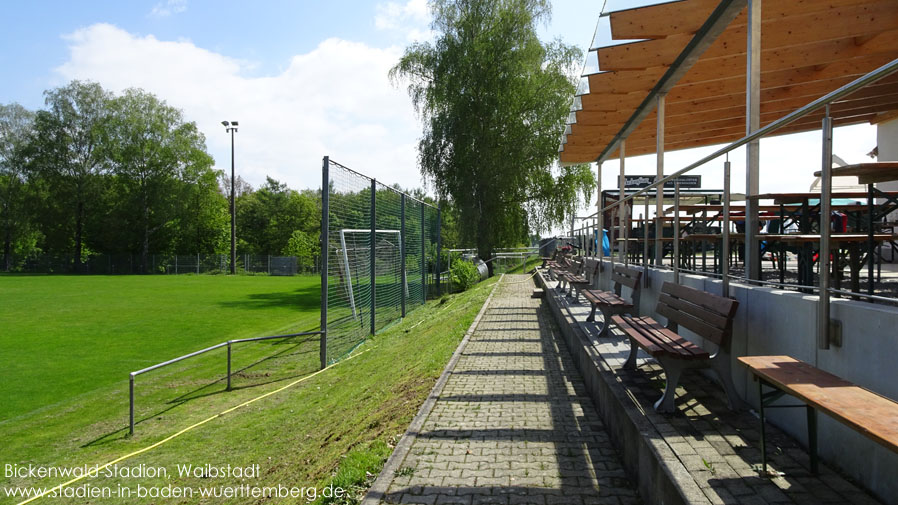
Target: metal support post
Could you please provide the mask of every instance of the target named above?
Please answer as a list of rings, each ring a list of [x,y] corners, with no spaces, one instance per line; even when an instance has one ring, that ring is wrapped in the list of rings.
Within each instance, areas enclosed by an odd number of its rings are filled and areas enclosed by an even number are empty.
[[[605,228],[604,219],[604,202],[602,196],[602,164],[600,161],[597,165],[597,221],[598,235],[597,240],[600,260],[604,258],[604,226]]]
[[[656,114],[657,118],[656,147],[656,182],[663,178],[664,164],[664,147],[665,113],[665,95],[659,95],[657,101],[657,107]],[[655,220],[656,224],[655,235],[655,263],[662,266],[663,245],[662,241],[663,233],[663,222],[661,218],[663,214],[663,199],[664,191],[663,186],[656,187],[656,211]]]
[[[441,210],[438,205],[437,210],[437,246],[435,263],[436,283],[437,296],[441,296],[441,266],[440,262],[441,258]]]
[[[323,157],[321,197],[322,199],[322,209],[320,242],[321,248],[320,252],[321,256],[321,291],[320,302],[321,306],[320,323],[320,330],[321,330],[319,351],[320,365],[321,370],[327,366],[327,328],[328,306],[328,280],[329,228],[329,156]]]
[[[730,235],[730,187],[731,165],[729,161],[724,162],[723,206],[722,237],[721,254],[722,296],[729,297],[729,257]]]
[[[823,149],[821,179],[820,214],[819,285],[819,299],[817,329],[818,333],[818,349],[829,349],[830,295],[830,236],[831,228],[830,224],[832,183],[831,179],[832,165],[832,122],[829,105],[827,105],[822,123],[823,141]]]
[[[868,211],[869,221],[868,238],[867,242],[868,246],[868,287],[867,291],[869,295],[874,295],[874,258],[875,254],[874,227],[874,186],[871,182],[868,186]]]
[[[376,253],[376,179],[371,179],[370,210],[370,303],[370,334],[375,335],[376,315],[376,262],[375,264]]]
[[[643,233],[643,280],[644,286],[648,287],[648,267],[649,263],[648,259],[649,249],[649,199],[646,193],[645,198],[644,210]]]
[[[679,251],[679,241],[680,227],[679,204],[680,193],[679,184],[679,177],[674,180],[674,214],[673,247],[673,263],[674,283],[679,284],[679,264],[680,260]]]
[[[129,410],[129,435],[133,437],[134,431],[134,406],[135,402],[134,393],[134,378],[135,376],[132,372],[129,377],[129,395],[130,399]]]
[[[619,205],[619,204],[611,208],[611,212],[610,217],[611,222],[609,228],[609,249],[610,247],[609,256],[610,264],[613,272],[614,264],[614,256],[613,246],[615,242],[615,224],[615,219]]]
[[[407,283],[406,260],[406,249],[405,245],[406,239],[406,231],[405,227],[406,221],[406,196],[403,192],[400,196],[400,243],[401,283],[400,293],[401,301],[401,317],[406,317],[406,299]]]
[[[748,279],[759,280],[761,264],[760,253],[760,243],[757,239],[759,229],[758,200],[752,197],[759,194],[759,140],[754,140],[746,145],[746,198],[745,241],[745,272]],[[746,108],[746,134],[750,135],[760,128],[760,76],[761,54],[761,0],[749,0],[748,9],[747,41]]]
[[[422,304],[426,303],[427,298],[426,287],[426,255],[425,226],[425,207],[423,203],[420,204],[421,212],[420,210],[421,226],[421,255],[420,259],[421,263],[421,268]]]
[[[227,391],[230,391],[232,388],[231,380],[232,374],[232,342],[228,340],[227,345]]]
[[[626,232],[624,226],[626,209],[625,204],[619,202],[618,209],[618,234],[619,260],[626,265]],[[618,201],[622,202],[626,195],[625,180],[626,148],[626,139],[620,140],[619,155],[619,197]]]
[[[817,452],[817,419],[815,407],[808,405],[806,407],[807,430],[808,440],[808,450],[811,468],[811,472],[814,476],[819,474]]]

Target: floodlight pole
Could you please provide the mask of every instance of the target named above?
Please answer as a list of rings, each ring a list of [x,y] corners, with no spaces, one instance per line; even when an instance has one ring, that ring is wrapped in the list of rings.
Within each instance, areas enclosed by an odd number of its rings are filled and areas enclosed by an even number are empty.
[[[230,272],[232,275],[236,274],[236,230],[235,179],[235,166],[234,133],[237,131],[238,121],[221,121],[225,127],[227,132],[231,133],[231,163],[230,202],[231,226],[230,261]]]

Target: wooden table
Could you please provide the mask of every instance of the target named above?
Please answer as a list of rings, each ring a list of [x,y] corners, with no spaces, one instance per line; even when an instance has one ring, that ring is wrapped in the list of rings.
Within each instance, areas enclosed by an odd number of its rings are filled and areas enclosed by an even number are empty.
[[[810,199],[820,199],[821,192],[793,192],[791,193],[769,193],[751,196],[749,199],[754,200],[774,200],[776,204],[802,203]],[[869,192],[861,191],[840,191],[831,193],[831,198],[841,198],[850,199],[854,198],[867,199],[869,196]],[[885,195],[898,196],[898,192],[885,192]]]
[[[723,205],[717,204],[709,204],[705,205],[699,204],[693,205],[680,205],[679,210],[688,214],[696,214],[705,211],[714,211],[723,212]],[[758,207],[760,212],[775,212],[779,210],[778,206],[763,205]],[[730,209],[731,214],[739,214],[744,215],[745,211],[745,206],[731,206]],[[674,212],[674,207],[670,206],[663,210],[663,214],[667,215]]]
[[[872,295],[874,291],[873,277],[872,273],[873,265],[873,247],[874,221],[884,217],[898,206],[898,196],[893,192],[885,192],[875,188],[874,183],[898,180],[898,162],[891,161],[887,162],[876,162],[856,164],[832,168],[832,176],[857,176],[859,184],[867,184],[869,223],[868,231],[870,252],[868,258],[869,265],[868,272],[868,294]],[[885,199],[885,202],[875,205],[873,199],[878,196]],[[881,208],[877,216],[875,211],[874,206]],[[821,176],[821,172],[817,171],[814,176]]]
[[[818,474],[817,449],[816,411],[821,411],[898,454],[898,402],[870,391],[789,356],[746,356],[737,358],[739,362],[748,367],[759,381],[759,409],[761,432],[761,447],[763,475],[767,475],[767,463],[765,437],[765,409],[774,408],[803,407],[801,405],[771,405],[786,393],[804,402],[807,414],[808,444],[812,472]],[[774,389],[765,394],[764,385]]]
[[[857,176],[859,184],[871,184],[898,180],[898,162],[892,161],[884,162],[872,162],[849,165],[832,168],[831,176]],[[818,171],[813,175],[820,177],[822,171]]]

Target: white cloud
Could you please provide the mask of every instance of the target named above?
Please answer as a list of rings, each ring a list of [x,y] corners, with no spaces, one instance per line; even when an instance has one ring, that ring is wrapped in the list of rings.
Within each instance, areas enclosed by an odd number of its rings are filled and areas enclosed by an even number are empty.
[[[399,33],[408,41],[421,41],[433,39],[434,33],[429,29],[430,15],[427,0],[409,0],[404,4],[392,1],[378,4],[375,19],[375,25],[377,29]]]
[[[144,88],[184,111],[187,119],[194,121],[207,136],[207,144],[219,169],[230,169],[230,138],[219,123],[223,120],[238,120],[241,124],[236,136],[236,166],[239,174],[256,186],[268,175],[297,188],[320,188],[321,158],[326,154],[343,164],[390,184],[397,182],[406,187],[422,185],[416,166],[416,141],[420,131],[405,90],[392,87],[386,74],[401,54],[399,48],[381,49],[334,38],[324,40],[311,52],[294,56],[281,74],[250,78],[242,75],[252,65],[196,46],[190,41],[163,41],[151,36],[139,37],[109,24],[96,24],[67,35],[71,51],[68,61],[56,69],[62,79],[90,79],[117,93],[129,87]]]
[[[187,10],[187,0],[166,0],[168,1],[158,3],[154,6],[149,15],[151,17],[162,18],[171,16],[171,15],[183,12]]]

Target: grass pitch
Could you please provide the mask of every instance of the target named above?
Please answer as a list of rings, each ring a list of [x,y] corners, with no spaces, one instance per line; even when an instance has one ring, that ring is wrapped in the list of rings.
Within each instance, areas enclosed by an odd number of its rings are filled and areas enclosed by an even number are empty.
[[[318,329],[320,284],[317,276],[281,277],[255,276],[183,276],[0,276],[0,355],[5,357],[0,376],[0,422],[40,409],[51,408],[60,402],[116,383],[126,383],[129,372],[231,339]]]
[[[357,348],[355,357],[313,376],[318,361],[318,339],[297,339],[251,344],[235,348],[235,389],[225,392],[223,355],[216,351],[137,378],[137,425],[134,437],[127,437],[127,375],[104,386],[0,422],[4,463],[62,467],[102,464],[147,447],[203,419],[210,421],[160,446],[120,463],[129,466],[146,465],[169,469],[169,477],[96,477],[80,483],[96,487],[175,486],[196,489],[211,486],[313,486],[336,485],[351,491],[351,497],[338,503],[355,503],[391,451],[391,445],[405,429],[426,396],[494,284],[495,278],[466,292],[431,301]],[[203,477],[173,475],[177,464],[260,465],[261,476],[249,479],[211,479]],[[3,493],[11,489],[59,484],[63,479],[4,478],[0,474],[0,504],[20,502]],[[220,498],[141,500],[121,496],[90,501],[96,503],[223,503]],[[216,415],[248,400],[277,390],[303,376],[309,379],[228,414]],[[293,294],[310,291],[295,285],[288,288],[263,290],[240,298],[271,299],[274,292]],[[39,503],[84,503],[81,499],[43,498]],[[258,499],[234,498],[227,503],[260,503]],[[272,323],[261,316],[259,324]],[[279,282],[291,279],[265,279]]]

